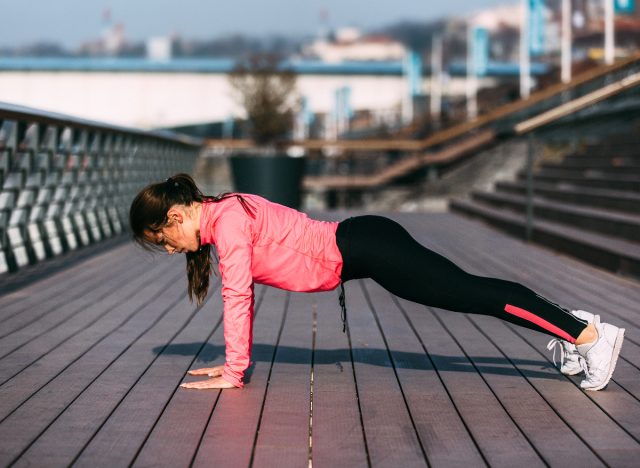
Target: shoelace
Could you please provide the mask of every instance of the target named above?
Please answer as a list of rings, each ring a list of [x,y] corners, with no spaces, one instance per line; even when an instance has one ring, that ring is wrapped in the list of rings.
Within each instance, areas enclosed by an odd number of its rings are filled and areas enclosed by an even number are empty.
[[[561,368],[564,364],[566,353],[565,349],[560,339],[554,338],[549,341],[547,345],[547,350],[553,350],[553,355],[552,359],[553,359],[554,366],[557,366],[556,359],[556,349],[559,345],[560,349],[560,366]]]
[[[585,375],[587,381],[591,380],[593,373],[589,371],[589,369],[585,359],[581,356],[579,358],[579,362],[583,371],[584,371]]]

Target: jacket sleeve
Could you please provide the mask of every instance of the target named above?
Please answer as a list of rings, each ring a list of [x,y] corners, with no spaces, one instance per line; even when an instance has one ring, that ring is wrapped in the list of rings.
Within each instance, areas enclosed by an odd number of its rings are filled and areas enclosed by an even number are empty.
[[[226,350],[226,360],[222,377],[237,387],[244,387],[242,380],[245,370],[250,366],[250,357],[252,342],[252,325],[254,314],[254,286],[251,268],[252,256],[252,246],[250,238],[250,225],[249,220],[235,213],[231,213],[218,219],[218,226],[216,238],[216,247],[219,258],[219,266],[222,282],[221,290],[224,304],[224,334]]]

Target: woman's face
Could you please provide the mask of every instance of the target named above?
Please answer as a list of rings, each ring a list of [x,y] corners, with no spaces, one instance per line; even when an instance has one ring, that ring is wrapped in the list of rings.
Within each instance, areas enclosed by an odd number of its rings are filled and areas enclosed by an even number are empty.
[[[162,228],[158,231],[153,232],[149,232],[149,237],[153,243],[161,246],[170,254],[179,253],[194,252],[198,251],[200,247],[199,224],[199,220],[195,220],[187,207],[172,207],[168,213],[169,222]]]

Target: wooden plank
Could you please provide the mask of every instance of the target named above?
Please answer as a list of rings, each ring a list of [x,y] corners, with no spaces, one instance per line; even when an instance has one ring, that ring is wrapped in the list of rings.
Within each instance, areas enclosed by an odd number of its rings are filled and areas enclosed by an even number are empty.
[[[403,466],[426,465],[425,452],[431,465],[454,464],[474,444],[471,436],[488,439],[482,452],[505,436],[490,418],[473,426],[485,403],[482,391],[489,392],[548,464],[625,465],[639,454],[640,417],[637,393],[640,371],[635,364],[639,346],[631,340],[627,341],[613,381],[605,392],[584,393],[575,386],[581,379],[561,376],[550,363],[551,355],[541,348],[548,339],[542,334],[510,326],[491,318],[447,313],[439,323],[424,307],[400,299],[397,303],[373,281],[351,281],[346,285],[353,352],[348,347],[349,338],[341,333],[336,291],[310,295],[295,293],[285,313],[289,292],[260,286],[265,298],[258,303],[251,381],[242,391],[191,392],[177,387],[197,356],[204,366],[224,358],[220,326],[215,334],[207,336],[221,310],[218,285],[211,291],[218,299],[190,319],[186,301],[162,314],[185,281],[169,283],[172,275],[183,276],[183,264],[149,266],[149,275],[159,274],[168,285],[158,284],[156,296],[143,289],[148,301],[138,302],[139,294],[112,311],[107,306],[96,325],[78,333],[17,376],[27,388],[26,398],[0,425],[0,465],[8,464],[24,451],[15,465],[49,464],[68,467],[79,454],[78,465],[121,464],[176,466],[198,465],[249,466],[258,429],[254,466],[290,464],[286,451],[293,446],[292,464],[308,463],[310,442],[312,461],[319,466]],[[590,269],[563,268],[563,259],[543,250],[518,243],[491,230],[450,216],[395,215],[419,240],[474,271],[495,272],[494,276],[527,280],[538,291],[576,303],[585,294],[589,304],[608,311],[632,303],[636,291],[626,295],[623,281],[612,280],[612,301],[605,296],[608,275],[599,275],[589,289]],[[509,443],[485,456],[489,464],[526,463],[529,452]],[[398,308],[398,304],[433,333],[432,340],[415,327],[432,357],[432,364]],[[313,364],[313,415],[309,440],[309,381]],[[467,401],[468,411],[456,413],[451,402]],[[634,309],[616,313],[632,326]],[[13,395],[0,387],[0,408]],[[518,269],[533,254],[532,269]],[[283,413],[290,427],[275,427]],[[471,428],[463,441],[464,423],[482,433],[478,436]],[[473,373],[485,386],[467,383]],[[457,353],[443,353],[451,343],[458,346]],[[131,291],[151,278],[143,275]],[[450,429],[452,417],[457,416],[458,428]],[[280,336],[283,314],[290,313]],[[24,391],[18,384],[13,386],[14,395]],[[277,344],[278,359],[271,370]],[[114,313],[128,323],[110,318]],[[480,465],[469,458],[463,464]],[[74,326],[74,318],[61,327]],[[447,408],[446,391],[452,392]],[[268,438],[281,448],[275,451]],[[372,455],[367,460],[366,443]],[[356,360],[351,369],[351,352]]]
[[[391,294],[375,282],[366,282],[366,290],[390,350],[399,380],[431,467],[444,466],[483,466],[485,462],[459,413],[424,347],[405,318],[406,309],[413,309],[414,314],[426,314],[426,308],[414,302],[393,300]]]
[[[116,293],[108,295],[102,300],[94,303],[88,303],[81,313],[75,314],[69,319],[68,323],[61,323],[22,346],[18,346],[12,351],[4,355],[0,362],[0,383],[3,384],[27,368],[35,363],[49,352],[62,345],[87,329],[95,325],[106,314],[112,309],[118,307],[126,307],[126,302],[139,291],[141,284],[134,281],[127,284]],[[163,274],[162,270],[148,273],[144,279],[152,280]],[[116,287],[121,283],[114,277],[109,283],[109,288],[114,292]],[[4,344],[10,345],[10,341]]]
[[[117,466],[128,465],[133,461],[170,400],[177,390],[187,371],[193,364],[195,357],[213,333],[212,325],[216,323],[220,312],[220,307],[204,307],[189,320],[187,324],[175,334],[168,345],[154,348],[158,355],[126,394],[74,462],[77,466],[93,466],[96,460],[107,466]]]
[[[71,300],[78,299],[88,299],[96,297],[94,291],[100,284],[120,272],[114,271],[104,270],[104,273],[100,272],[96,274],[96,278],[86,274],[82,277],[72,278],[70,283],[62,282],[67,285],[59,290],[55,290],[50,298],[46,296],[42,297],[38,294],[33,294],[25,304],[21,304],[21,308],[1,323],[0,337],[4,337],[45,316],[50,312],[66,306]],[[89,277],[90,281],[82,281],[85,277]],[[122,271],[126,271],[123,267]]]
[[[55,273],[48,277],[30,284],[16,291],[0,296],[1,323],[15,315],[28,310],[44,301],[49,301],[59,297],[63,293],[67,294],[75,287],[77,292],[82,290],[81,285],[85,285],[96,284],[96,276],[106,276],[119,261],[126,260],[131,247],[123,246],[113,251],[90,258],[71,267]]]
[[[535,334],[528,330],[510,335],[504,330],[508,328],[513,332],[512,328],[497,320],[491,324],[491,336],[496,336],[496,344],[506,356],[518,363],[518,367],[541,395],[579,436],[592,448],[607,465],[614,466],[623,466],[640,455],[640,445],[614,420],[593,403],[591,396],[574,385],[570,385],[566,378],[557,376],[557,371],[551,366],[540,365],[540,360],[545,358],[541,352],[530,346],[522,346],[522,336]],[[623,393],[609,390],[597,395],[605,398],[615,400]],[[481,329],[487,330],[486,325],[481,324],[479,319],[473,318]]]
[[[273,364],[253,456],[253,467],[308,466],[309,456],[310,390],[311,364],[313,340],[313,319],[314,307],[311,295],[304,293],[290,293],[287,315]]]
[[[152,298],[159,294],[167,286],[167,282],[157,282],[148,285],[140,290],[137,295],[116,307],[103,313],[99,320],[75,335],[12,378],[0,386],[0,418],[4,418],[12,411],[39,389],[112,332],[122,326],[138,309],[143,307]]]
[[[49,294],[53,290],[60,290],[60,282],[63,276],[75,277],[83,272],[94,271],[102,265],[112,265],[122,254],[131,248],[130,244],[123,244],[113,247],[105,252],[98,252],[77,262],[73,263],[59,271],[55,271],[50,275],[41,277],[30,282],[15,290],[5,290],[4,285],[10,282],[4,283],[0,289],[0,306],[3,310],[7,307],[15,308],[20,307],[20,303],[30,298],[35,293]]]
[[[195,390],[177,389],[139,453],[133,462],[133,466],[151,466],[188,467],[192,462],[212,412],[216,406],[222,390],[194,391]],[[219,321],[215,325],[213,333],[197,355],[193,367],[212,367],[215,360],[219,364],[223,364],[225,353],[221,310],[222,306],[219,294],[219,288],[216,288],[216,300],[204,306],[215,310],[216,314],[220,316]],[[263,296],[265,288],[261,286],[256,292],[257,297]],[[186,352],[183,348],[177,348],[174,352],[181,353]],[[256,309],[259,309],[260,300],[256,300]],[[201,378],[190,378],[187,380],[201,380]]]
[[[449,312],[435,314],[468,357],[502,405],[543,460],[551,466],[602,466],[601,462],[537,392],[522,375],[518,369],[489,341],[476,329],[465,315]],[[576,389],[566,389],[573,394]],[[492,331],[486,325],[483,330]],[[497,335],[495,341],[501,340]],[[554,375],[558,379],[562,378],[558,375]]]
[[[7,334],[0,339],[0,359],[22,347],[57,327],[63,326],[77,315],[82,313],[93,304],[99,302],[115,292],[124,289],[134,279],[147,272],[145,266],[130,267],[106,278],[102,278],[100,283],[90,292],[76,299],[69,299],[63,306],[54,308],[16,330]]]
[[[89,428],[93,425],[99,425],[104,419],[96,419],[96,410],[77,412],[78,400],[85,401],[92,391],[99,387],[98,393],[100,401],[92,401],[97,407],[104,407],[106,400],[113,400],[113,396],[121,386],[104,384],[103,374],[132,346],[140,346],[139,341],[145,342],[145,334],[152,330],[151,335],[163,327],[172,333],[178,325],[189,316],[185,312],[185,301],[174,308],[185,291],[184,285],[174,282],[136,313],[118,330],[108,336],[44,386],[0,424],[0,438],[6,442],[0,455],[0,464],[9,463],[30,445],[48,427],[48,441],[62,426],[62,440],[59,446],[47,446],[46,458],[40,458],[42,454],[37,448],[19,462],[28,464],[43,459],[51,461],[54,453],[61,465],[68,464],[81,448],[80,441],[90,436]],[[78,426],[82,427],[83,434],[65,442]],[[65,427],[71,413],[78,418]],[[110,396],[105,400],[104,389],[109,389]],[[75,447],[75,452],[70,453],[70,447]],[[141,365],[129,363],[132,368]],[[57,423],[54,428],[49,427],[53,422]],[[150,349],[146,348],[147,354],[152,355]],[[61,463],[64,457],[67,463]],[[66,413],[60,418],[62,412]],[[68,408],[73,404],[73,409]]]
[[[347,302],[349,330],[355,370],[356,383],[361,407],[365,436],[371,464],[381,466],[427,466],[425,455],[396,377],[388,351],[375,323],[370,306],[365,297],[360,282],[369,280],[353,280],[345,284]]]
[[[271,365],[277,348],[284,319],[287,313],[288,293],[280,289],[266,288],[264,298],[261,302],[254,323],[254,335],[252,359],[254,363],[245,386],[242,390],[223,391],[203,435],[201,443],[193,463],[194,467],[210,467],[214,459],[216,467],[229,467],[250,466],[254,444],[271,371]]]
[[[519,462],[529,466],[538,466],[543,464],[538,455],[504,409],[457,344],[430,312],[418,311],[407,309],[408,315],[426,347],[458,411],[489,465],[513,466]]]
[[[178,295],[173,294],[170,300],[168,296],[160,295],[144,308],[150,312],[156,309],[164,315],[155,323],[149,323],[149,327],[128,347],[94,380],[29,448],[18,461],[18,465],[34,463],[38,460],[46,459],[58,466],[69,466],[135,384],[141,376],[158,357],[158,351],[163,348],[192,317],[194,307],[183,296],[185,290],[178,287]],[[138,316],[142,318],[148,312],[144,311]],[[167,292],[172,294],[173,286]],[[177,298],[179,303],[173,306]]]
[[[316,293],[314,298],[317,302],[315,346],[313,356],[313,383],[312,440],[311,454],[313,464],[320,467],[353,468],[368,466],[367,456],[362,427],[347,334],[343,333],[338,300],[338,291]]]

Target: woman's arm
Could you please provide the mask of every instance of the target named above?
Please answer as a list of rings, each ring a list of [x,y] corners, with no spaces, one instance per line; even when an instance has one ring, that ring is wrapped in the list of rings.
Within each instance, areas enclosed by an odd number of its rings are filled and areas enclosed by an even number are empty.
[[[249,366],[252,341],[252,326],[254,311],[254,294],[253,279],[251,270],[252,252],[252,245],[250,239],[250,222],[246,217],[235,212],[230,212],[222,215],[216,223],[215,243],[219,258],[219,268],[222,280],[222,286],[221,290],[224,304],[224,332],[226,361],[220,376],[213,376],[211,384],[217,384],[213,387],[190,387],[194,388],[229,388],[220,386],[226,382],[236,387],[242,387],[244,373]]]

